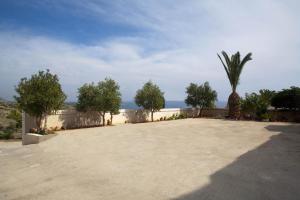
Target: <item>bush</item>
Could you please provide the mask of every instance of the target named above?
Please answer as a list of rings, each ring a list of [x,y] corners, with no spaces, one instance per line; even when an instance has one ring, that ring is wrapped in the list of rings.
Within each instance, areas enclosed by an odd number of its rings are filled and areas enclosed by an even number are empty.
[[[37,131],[36,134],[45,135],[49,134],[48,133],[48,131],[44,129],[41,129]]]
[[[12,138],[13,132],[13,130],[7,129],[6,130],[0,131],[0,139],[4,139],[8,140],[8,139]]]
[[[269,120],[270,118],[270,114],[266,113],[268,112],[268,107],[270,106],[272,97],[273,97],[275,93],[274,91],[266,90],[261,90],[260,89],[259,94],[254,93],[248,94],[246,93],[245,99],[241,99],[241,109],[244,115],[251,119],[264,120],[267,116]]]
[[[55,133],[53,132],[55,131],[51,130],[46,129],[48,130],[42,129],[32,128],[28,131],[31,133],[40,134],[41,135],[45,135]]]
[[[174,114],[171,116],[165,119],[168,120],[174,120],[183,119],[187,118],[187,115],[182,113],[180,114]]]
[[[175,120],[176,118],[175,114],[173,114],[173,115],[167,118],[167,120]]]
[[[187,118],[186,114],[181,113],[181,114],[178,115],[178,119],[183,119]]]
[[[268,113],[263,113],[265,114],[261,114],[261,116],[260,116],[262,120],[270,120],[271,119],[271,115]]]
[[[16,128],[21,128],[22,126],[22,119],[21,112],[17,111],[19,110],[13,109],[15,110],[11,110],[9,114],[7,116],[8,119],[11,119],[16,121],[16,125],[15,123]]]
[[[281,91],[276,93],[276,95],[272,98],[271,103],[272,106],[276,108],[294,110],[299,110],[300,108],[300,88],[298,87],[292,87],[289,89],[284,89]]]

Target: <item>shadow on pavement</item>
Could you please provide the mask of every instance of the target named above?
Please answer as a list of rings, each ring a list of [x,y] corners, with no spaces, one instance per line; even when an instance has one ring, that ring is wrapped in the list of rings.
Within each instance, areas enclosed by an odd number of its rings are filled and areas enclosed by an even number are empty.
[[[270,131],[279,133],[272,136],[269,141],[261,145],[257,148],[246,153],[237,158],[234,162],[210,176],[211,182],[206,186],[199,189],[175,198],[177,200],[256,200],[300,200],[300,124],[287,124],[285,125],[269,125],[264,128]]]

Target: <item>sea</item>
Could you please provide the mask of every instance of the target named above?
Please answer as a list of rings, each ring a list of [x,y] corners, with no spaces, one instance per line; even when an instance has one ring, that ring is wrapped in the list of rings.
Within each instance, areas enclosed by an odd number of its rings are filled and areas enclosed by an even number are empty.
[[[165,106],[165,108],[187,108],[191,106],[187,106],[184,101],[166,101]],[[134,103],[136,102],[130,101],[124,101],[123,103],[122,101],[121,108],[124,109],[136,109],[140,108]],[[217,101],[215,105],[216,105],[217,108],[225,108],[227,104],[227,102],[223,101]]]
[[[188,108],[191,106],[187,106],[184,101],[166,101],[165,106],[165,108]],[[121,109],[139,109],[139,108],[135,103],[134,101],[123,101],[121,104]],[[223,101],[218,101],[215,104],[217,109],[218,108],[225,108],[227,104],[227,102]],[[76,102],[65,102],[66,106],[68,106],[72,108],[74,108],[76,104]]]

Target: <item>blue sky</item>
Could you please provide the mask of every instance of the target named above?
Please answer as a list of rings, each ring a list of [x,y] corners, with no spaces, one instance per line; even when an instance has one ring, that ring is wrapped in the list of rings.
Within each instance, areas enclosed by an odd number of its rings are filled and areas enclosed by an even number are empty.
[[[102,1],[92,0],[61,0],[53,1],[45,0],[35,1],[1,0],[0,8],[0,96],[10,100],[14,94],[14,87],[21,77],[28,77],[39,70],[48,68],[59,76],[62,86],[70,101],[76,100],[77,90],[83,83],[96,82],[110,76],[120,83],[123,100],[132,100],[136,91],[146,81],[151,80],[160,85],[168,100],[183,100],[185,96],[185,88],[190,82],[203,83],[208,80],[212,87],[218,92],[219,100],[226,100],[230,92],[230,87],[223,68],[216,54],[223,50],[232,53],[239,51],[244,55],[249,52],[253,52],[253,60],[247,64],[242,74],[238,92],[243,95],[247,92],[255,92],[262,88],[278,90],[294,85],[299,87],[300,61],[300,16],[297,9],[300,5],[296,0],[281,1],[273,0],[235,1],[231,0],[221,1],[206,0],[202,1],[158,0],[147,1],[129,0]]]

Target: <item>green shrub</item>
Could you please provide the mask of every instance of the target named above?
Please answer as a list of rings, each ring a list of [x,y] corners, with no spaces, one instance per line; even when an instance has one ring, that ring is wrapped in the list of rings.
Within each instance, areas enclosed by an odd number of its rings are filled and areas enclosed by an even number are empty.
[[[183,119],[187,118],[187,115],[182,113],[180,114],[174,114],[171,116],[165,119],[168,120],[172,120]]]
[[[292,86],[288,89],[283,89],[283,90],[276,93],[273,97],[271,101],[271,105],[276,108],[294,110],[300,110],[300,88]]]
[[[187,118],[186,114],[181,113],[181,114],[178,115],[178,119],[183,119]]]
[[[42,135],[47,135],[48,133],[45,129],[41,129],[39,130],[35,133]]]
[[[271,119],[271,115],[268,113],[263,113],[265,114],[261,114],[260,117],[262,120],[270,120]]]
[[[22,126],[22,119],[21,112],[15,109],[13,110],[11,110],[9,114],[7,116],[8,119],[11,119],[16,121],[16,125],[15,123],[16,128],[21,128]]]
[[[268,107],[270,106],[272,97],[273,97],[275,93],[274,91],[266,90],[261,90],[260,89],[259,94],[254,93],[248,94],[246,93],[245,99],[241,99],[241,109],[243,113],[252,119],[263,120],[268,116],[268,119],[271,119],[270,114],[266,113],[268,112]]]
[[[173,115],[167,118],[167,120],[175,120],[175,115],[173,113]]]
[[[5,129],[7,130],[0,131],[0,139],[4,139],[8,140],[8,139],[12,138],[13,132],[13,131],[9,129]]]

